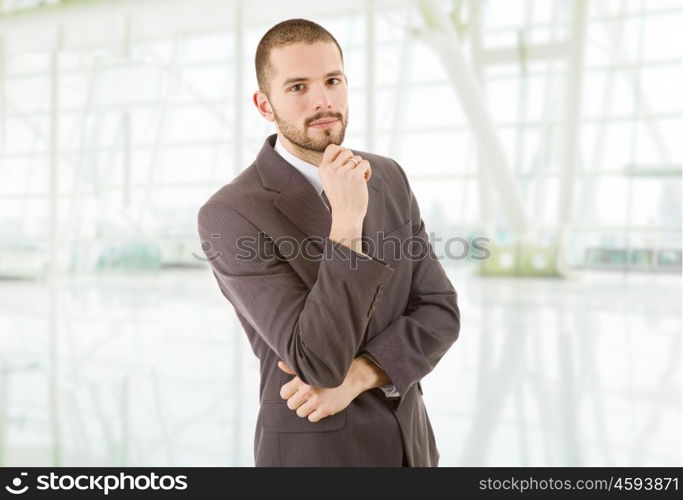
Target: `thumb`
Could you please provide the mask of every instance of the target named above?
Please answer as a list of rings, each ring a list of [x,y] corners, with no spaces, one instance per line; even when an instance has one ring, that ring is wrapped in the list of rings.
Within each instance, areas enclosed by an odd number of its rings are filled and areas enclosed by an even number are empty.
[[[286,364],[282,361],[278,361],[278,367],[282,370],[289,374],[295,374],[293,370]]]
[[[325,165],[330,163],[335,160],[338,155],[342,150],[342,147],[333,143],[327,144],[327,146],[323,154],[323,157],[321,161],[321,165]]]
[[[372,174],[371,169],[370,167],[365,171],[364,176],[366,182],[369,182],[370,179]]]

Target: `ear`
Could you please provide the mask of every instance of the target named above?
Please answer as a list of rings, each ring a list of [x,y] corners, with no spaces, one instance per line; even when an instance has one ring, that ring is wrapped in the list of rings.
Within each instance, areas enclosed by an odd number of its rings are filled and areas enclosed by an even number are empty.
[[[273,122],[275,118],[271,106],[267,96],[261,91],[256,91],[253,95],[252,99],[257,109],[262,116],[269,121]]]

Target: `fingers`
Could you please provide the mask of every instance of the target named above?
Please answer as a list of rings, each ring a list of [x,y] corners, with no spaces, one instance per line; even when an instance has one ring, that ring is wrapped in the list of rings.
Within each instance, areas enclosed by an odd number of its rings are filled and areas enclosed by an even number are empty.
[[[355,165],[353,161],[349,161],[348,164],[339,169],[344,172],[352,172],[362,178],[367,182],[369,180],[371,173],[371,168],[370,164],[368,160],[363,160],[360,156],[356,156],[353,158],[361,158],[361,161]]]
[[[319,408],[308,415],[308,420],[312,422],[317,422],[321,420],[321,419],[326,417],[325,416],[324,414]]]
[[[354,169],[358,165],[364,160],[360,155],[352,155],[339,167],[339,171],[344,172]]]
[[[278,367],[285,372],[289,374],[295,374],[295,373],[287,364],[282,361],[278,361]]]
[[[287,405],[290,410],[296,410],[307,401],[307,397],[302,391],[298,391],[287,400]]]
[[[306,401],[297,408],[296,412],[299,417],[306,417],[314,411],[315,411],[315,405],[310,401]]]
[[[347,172],[355,169],[361,177],[362,176],[367,183],[370,179],[372,174],[370,165],[368,161],[363,159],[361,155],[355,155],[352,151],[333,144],[329,144],[325,151],[321,165],[343,172]]]
[[[332,168],[337,169],[344,167],[346,163],[354,157],[354,153],[350,150],[344,149],[337,155],[335,159],[330,165]]]
[[[288,402],[289,409],[296,410],[297,415],[302,418],[307,417],[312,422],[316,422],[328,415],[322,408],[317,407],[317,403],[312,400],[298,400],[291,404]]]
[[[289,382],[288,382],[281,387],[280,394],[281,398],[288,399],[298,391],[299,385],[299,381],[298,376]]]
[[[325,150],[321,164],[322,165],[326,165],[334,169],[342,168],[353,167],[353,163],[357,163],[363,159],[360,155],[356,155],[349,149],[338,146],[338,149],[334,150],[329,149],[332,144]],[[353,158],[355,161],[347,165],[347,163]]]
[[[369,161],[365,160],[362,160],[355,168],[358,172],[365,180],[366,182],[370,180],[369,179],[371,174],[371,167]]]
[[[339,153],[345,149],[340,146],[330,143],[326,148],[323,154],[322,165],[331,163],[335,160]]]

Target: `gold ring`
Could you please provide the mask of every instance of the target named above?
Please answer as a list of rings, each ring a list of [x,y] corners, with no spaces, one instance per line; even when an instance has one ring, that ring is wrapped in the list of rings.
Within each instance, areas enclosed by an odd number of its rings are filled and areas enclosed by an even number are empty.
[[[351,158],[351,161],[354,162],[354,167],[356,167],[360,162],[361,161],[356,162],[354,158]]]

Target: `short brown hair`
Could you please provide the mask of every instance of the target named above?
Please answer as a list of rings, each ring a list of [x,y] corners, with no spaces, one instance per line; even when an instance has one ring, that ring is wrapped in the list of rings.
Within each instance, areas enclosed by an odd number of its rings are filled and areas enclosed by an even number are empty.
[[[343,63],[343,52],[337,41],[325,28],[314,22],[304,19],[297,18],[283,21],[270,28],[261,39],[257,47],[255,59],[255,67],[259,90],[269,96],[269,90],[270,82],[268,73],[274,69],[270,58],[270,49],[281,47],[300,42],[311,44],[322,41],[335,43],[339,51]]]

